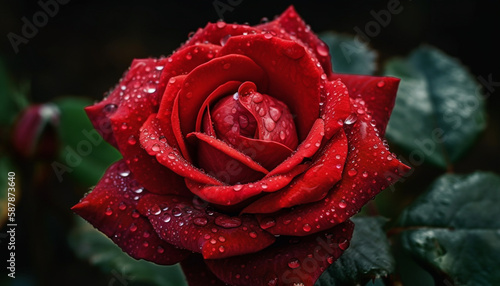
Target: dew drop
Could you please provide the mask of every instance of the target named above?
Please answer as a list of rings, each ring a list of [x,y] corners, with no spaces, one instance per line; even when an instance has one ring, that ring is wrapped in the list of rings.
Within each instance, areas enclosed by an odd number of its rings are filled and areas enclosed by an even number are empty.
[[[168,214],[166,214],[163,219],[164,222],[167,223],[171,221],[171,216]]]
[[[278,109],[274,107],[270,106],[272,107],[269,107],[269,113],[273,121],[274,120],[276,122],[281,118],[282,114],[282,112]]]
[[[182,215],[183,214],[182,210],[178,207],[174,207],[172,210],[172,212],[173,216],[178,217]]]
[[[220,251],[218,252],[224,253],[225,251],[225,250],[224,246],[219,246],[218,250]]]
[[[137,142],[136,137],[135,139],[134,135],[132,135],[128,138],[127,143],[130,145],[135,145]]]
[[[216,28],[222,29],[226,27],[226,23],[223,21],[218,21],[216,25],[218,27]]]
[[[357,117],[356,114],[351,114],[345,119],[344,123],[348,125],[355,123],[357,121]]]
[[[341,200],[338,205],[339,207],[343,209],[346,208],[347,205],[345,201],[343,200]]]
[[[271,132],[275,129],[276,125],[275,121],[274,121],[270,118],[266,118],[264,121],[264,126],[267,131]]]
[[[367,176],[368,178],[368,174],[365,170],[362,174],[362,177],[366,178]]]
[[[299,260],[294,258],[295,259],[293,259],[288,262],[288,266],[292,269],[296,269],[296,268],[300,267],[300,263]]]
[[[265,33],[267,34],[264,34],[264,38],[266,39],[270,39],[273,38],[273,35],[269,33]]]
[[[332,256],[330,256],[327,258],[327,262],[330,264],[334,264],[333,263],[335,260],[336,259]]]
[[[198,226],[205,226],[208,222],[208,220],[206,218],[202,217],[196,217],[195,219],[194,217],[193,223]]]
[[[157,247],[157,251],[159,254],[163,254],[165,250],[164,249],[163,247],[159,246]]]
[[[241,185],[234,185],[233,188],[233,190],[237,192],[238,191],[239,191],[244,187]]]
[[[380,81],[377,83],[377,87],[381,88],[385,86],[385,82],[384,81]]]
[[[114,113],[117,109],[117,105],[115,104],[108,104],[104,106],[103,111],[104,113],[109,114]]]
[[[159,152],[160,150],[160,148],[158,144],[155,144],[153,145],[151,150],[154,152]]]
[[[329,52],[328,47],[324,44],[320,43],[319,45],[318,43],[317,50],[316,48],[318,54],[321,56],[325,57],[328,56]]]
[[[129,229],[131,232],[135,232],[137,230],[137,226],[133,223],[132,223],[129,228]]]
[[[357,173],[358,172],[354,169],[350,169],[349,171],[348,169],[348,175],[351,176],[351,177],[356,175]]]
[[[259,103],[263,101],[263,96],[259,93],[254,93],[254,95],[252,97],[252,101],[256,103]]]
[[[249,235],[251,238],[257,238],[257,233],[255,232],[250,232]]]
[[[119,206],[117,207],[121,210],[125,210],[127,207],[125,203],[124,202],[120,202]]]
[[[105,215],[109,216],[113,214],[113,213],[112,209],[108,207],[106,211],[105,210]]]
[[[349,241],[346,239],[340,242],[339,243],[338,245],[340,249],[345,250],[349,247]]]
[[[136,210],[134,210],[131,215],[133,219],[134,218],[139,218],[140,215],[138,211]]]
[[[219,236],[218,240],[221,242],[225,242],[226,241],[225,237],[221,236]]]
[[[242,223],[241,219],[240,219],[236,217],[232,217],[218,216],[215,220],[215,224],[224,228],[235,228],[241,226]]]
[[[302,231],[309,232],[311,230],[311,226],[308,224],[304,224],[302,229],[304,230]]]
[[[280,131],[280,134],[279,135],[281,140],[284,141],[286,139],[286,135],[284,131]]]
[[[223,69],[227,70],[228,69],[232,66],[231,65],[230,63],[227,63],[223,65]]]
[[[150,214],[151,213],[154,215],[159,215],[161,213],[161,209],[160,208],[156,203],[150,210]]]
[[[267,229],[276,225],[276,223],[275,219],[271,217],[266,217],[268,218],[264,218],[260,224],[263,229]]]

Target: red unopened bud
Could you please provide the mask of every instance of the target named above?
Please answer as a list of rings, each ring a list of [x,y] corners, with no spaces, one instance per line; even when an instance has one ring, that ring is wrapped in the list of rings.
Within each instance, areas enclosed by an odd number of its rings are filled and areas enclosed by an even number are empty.
[[[54,156],[57,149],[57,137],[54,129],[59,123],[59,118],[60,112],[56,105],[50,104],[40,104],[30,106],[23,111],[15,123],[13,129],[12,138],[12,144],[15,150],[22,156],[26,158],[38,157],[47,158]]]

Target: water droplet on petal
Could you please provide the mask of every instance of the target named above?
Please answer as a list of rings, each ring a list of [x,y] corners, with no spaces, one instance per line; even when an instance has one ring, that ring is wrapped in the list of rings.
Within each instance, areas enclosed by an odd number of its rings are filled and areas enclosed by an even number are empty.
[[[302,231],[309,232],[311,230],[311,226],[308,224],[304,224],[302,229],[304,230]]]
[[[281,118],[282,114],[282,112],[278,109],[274,107],[270,106],[272,107],[269,107],[269,113],[271,118],[276,122]]]
[[[150,213],[154,215],[158,215],[162,212],[161,211],[160,207],[156,204],[150,209]]]
[[[218,21],[216,25],[218,27],[216,28],[223,29],[225,26],[226,28],[226,23],[223,21]]]
[[[208,220],[206,218],[202,217],[196,217],[195,219],[194,217],[193,223],[198,226],[205,226],[208,222]]]
[[[244,187],[241,185],[234,185],[233,188],[234,191],[239,191]]]
[[[117,207],[121,210],[125,210],[127,207],[125,203],[124,202],[120,202],[119,206]]]
[[[267,229],[276,225],[276,223],[275,219],[271,217],[267,217],[262,220],[260,224],[263,229]]]
[[[355,176],[357,173],[358,172],[354,169],[350,169],[349,171],[348,169],[348,175],[351,176]]]
[[[267,34],[264,34],[264,38],[266,39],[270,39],[274,36],[273,35],[269,33],[265,33]]]
[[[257,238],[257,233],[255,232],[250,232],[249,235],[251,238]]]
[[[345,119],[344,123],[348,125],[355,123],[357,121],[357,117],[355,113],[351,114]]]
[[[113,213],[112,209],[108,207],[106,211],[105,210],[105,215],[109,216],[113,214]]]
[[[133,223],[132,223],[129,228],[129,229],[131,232],[135,232],[137,230],[137,226]]]
[[[339,243],[338,245],[340,249],[345,250],[348,248],[350,243],[349,242],[346,238],[345,240],[344,240],[340,242]]]
[[[384,81],[380,81],[377,83],[377,87],[381,88],[384,87],[385,83]]]
[[[227,70],[228,69],[232,66],[231,65],[230,63],[227,63],[223,65],[223,69]]]
[[[157,251],[159,254],[163,254],[165,250],[164,249],[163,247],[159,246],[157,247]]]
[[[240,218],[235,217],[218,216],[215,220],[215,224],[224,228],[235,228],[241,226],[242,222]]]
[[[103,111],[104,113],[109,114],[114,113],[117,109],[117,105],[115,104],[108,104],[104,106]]]
[[[135,145],[137,142],[136,137],[135,139],[134,135],[132,135],[128,138],[127,143],[130,145]]]
[[[164,222],[167,223],[171,221],[171,216],[168,214],[166,214],[163,219]]]
[[[339,207],[343,209],[346,208],[347,205],[345,201],[343,200],[341,201],[340,201],[338,205],[339,205]]]
[[[271,118],[268,118],[264,119],[264,126],[267,131],[271,132],[275,129],[276,125],[275,120],[274,122]]]
[[[153,152],[159,152],[160,150],[160,148],[158,144],[154,144],[151,149]]]
[[[295,259],[293,259],[288,262],[288,266],[292,269],[296,269],[296,268],[300,267],[300,263],[299,260],[294,258]]]
[[[317,50],[316,48],[318,54],[321,56],[325,57],[328,56],[329,52],[328,48],[325,44],[321,43],[319,45],[318,43]]]
[[[224,246],[219,246],[218,250],[220,251],[218,252],[224,253],[225,251],[225,250]]]

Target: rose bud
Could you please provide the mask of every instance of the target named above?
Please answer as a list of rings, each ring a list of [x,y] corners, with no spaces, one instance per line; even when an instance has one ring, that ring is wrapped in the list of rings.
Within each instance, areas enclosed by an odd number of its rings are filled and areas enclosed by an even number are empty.
[[[190,285],[314,285],[317,278],[348,248],[354,225],[349,219],[382,190],[394,183],[410,169],[390,152],[382,137],[394,104],[399,78],[338,74],[333,72],[328,48],[291,7],[273,21],[255,26],[217,22],[200,29],[183,45],[167,58],[135,59],[114,90],[102,101],[85,109],[89,118],[106,140],[121,152],[123,159],[111,165],[95,188],[72,209],[109,237],[132,257],[166,265],[180,262]],[[103,126],[111,126],[112,131],[102,130]]]
[[[41,157],[42,158],[53,158],[57,151],[58,142],[55,130],[59,123],[59,109],[53,104],[48,103],[46,104],[38,104],[27,107],[21,114],[13,126],[12,136],[11,138],[13,147],[19,155],[25,158]]]

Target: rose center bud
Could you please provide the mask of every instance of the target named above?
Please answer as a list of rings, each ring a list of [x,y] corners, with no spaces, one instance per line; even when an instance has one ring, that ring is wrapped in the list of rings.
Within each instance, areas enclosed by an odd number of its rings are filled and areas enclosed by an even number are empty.
[[[298,145],[298,139],[293,118],[286,104],[268,95],[259,93],[255,85],[251,82],[246,82],[241,84],[237,92],[233,95],[227,96],[218,101],[212,108],[211,115],[216,136],[236,149],[259,161],[257,153],[273,154],[271,158],[267,158],[266,161],[271,161],[274,163],[262,164],[275,166],[292,153]],[[253,149],[249,151],[249,147],[254,147]]]
[[[240,136],[251,138],[256,137],[257,126],[257,122],[253,115],[239,103],[238,97],[240,96],[236,92],[235,95],[226,97],[222,99],[215,105],[211,114],[214,125],[214,129],[218,138],[231,145],[232,146],[236,146],[239,141]]]

